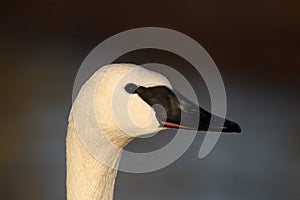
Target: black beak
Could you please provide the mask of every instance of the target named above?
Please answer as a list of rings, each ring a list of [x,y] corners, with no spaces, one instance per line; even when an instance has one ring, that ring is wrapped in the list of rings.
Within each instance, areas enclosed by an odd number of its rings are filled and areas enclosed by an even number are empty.
[[[241,132],[241,128],[240,127],[237,123],[212,114],[200,107],[199,108],[199,113],[196,115],[201,117],[198,123],[198,127],[197,130],[200,131],[205,131],[224,132],[232,133],[233,132],[239,133]],[[194,122],[194,114],[192,113],[184,113],[182,119],[183,123],[184,121],[186,125],[188,128],[197,122]]]
[[[241,129],[239,125],[234,122],[212,114],[204,109],[198,106],[186,98],[178,92],[170,89],[164,86],[146,87],[141,86],[139,87],[134,84],[128,84],[125,88],[126,91],[130,93],[135,93],[139,95],[145,102],[152,106],[156,113],[156,117],[162,126],[172,128],[188,129],[202,131],[228,132],[229,133],[233,132],[240,133]]]
[[[233,133],[231,132],[241,133],[241,128],[237,123],[212,114],[204,109],[198,106],[179,93],[178,91],[172,91],[176,97],[178,102],[180,105],[180,114],[181,119],[178,124],[178,117],[173,118],[167,118],[167,122],[162,122],[163,125],[167,127],[179,128],[188,129],[192,129],[200,131],[205,131],[224,132]],[[171,123],[168,121],[172,121]]]

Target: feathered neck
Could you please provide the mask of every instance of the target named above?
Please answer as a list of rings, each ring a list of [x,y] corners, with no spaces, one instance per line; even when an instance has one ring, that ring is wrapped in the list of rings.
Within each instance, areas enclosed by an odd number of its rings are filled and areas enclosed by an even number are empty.
[[[104,157],[108,158],[107,162],[111,164],[114,167],[109,167],[103,164],[95,158],[91,154],[82,143],[76,131],[71,113],[69,121],[68,134],[67,132],[66,144],[67,152],[66,150],[67,164],[67,200],[81,200],[85,199],[92,200],[112,200],[113,198],[115,179],[117,175],[117,170],[121,154],[121,150],[119,151],[105,151],[105,148],[102,149],[103,158]]]
[[[112,121],[100,116],[98,121],[95,106],[99,105],[95,98],[100,80],[104,73],[107,67],[103,67],[102,69],[97,71],[82,87],[72,107],[69,117],[69,123],[66,141],[67,173],[67,200],[81,200],[85,199],[94,200],[111,200],[113,197],[113,190],[122,148],[128,144],[133,138],[125,134],[118,129],[112,129],[112,127],[118,127],[108,123]],[[99,108],[98,110],[104,110]]]

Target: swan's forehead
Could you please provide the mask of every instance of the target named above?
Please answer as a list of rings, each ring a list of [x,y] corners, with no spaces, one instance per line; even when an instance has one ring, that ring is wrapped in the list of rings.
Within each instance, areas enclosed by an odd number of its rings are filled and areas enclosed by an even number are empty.
[[[162,74],[152,71],[146,69],[136,65],[130,64],[113,64],[108,67],[104,69],[102,75],[100,79],[101,83],[100,86],[113,88],[117,89],[128,84],[129,83],[135,83],[136,85],[145,86],[151,86],[164,85],[170,88],[171,88],[171,85],[167,78],[162,75]]]
[[[164,85],[170,87],[172,87],[171,86],[168,80],[162,75],[156,72],[150,71],[146,69],[140,67],[136,67],[123,74],[124,75],[120,77],[120,85],[126,85],[129,83],[133,83],[139,86],[146,86],[148,87],[160,85]]]

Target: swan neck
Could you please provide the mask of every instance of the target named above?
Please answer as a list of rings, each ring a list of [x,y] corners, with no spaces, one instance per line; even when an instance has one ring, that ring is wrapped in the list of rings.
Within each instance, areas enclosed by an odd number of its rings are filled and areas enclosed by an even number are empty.
[[[114,165],[114,167],[108,167],[100,162],[96,159],[90,154],[82,143],[74,127],[72,120],[69,123],[68,131],[66,141],[67,172],[67,200],[80,200],[84,199],[95,200],[112,200],[113,198],[115,179],[117,175],[117,169],[120,159],[121,151],[113,151],[113,156],[111,151],[109,152],[105,152],[105,148],[103,148],[101,153],[110,155],[104,156],[111,160],[108,161]]]

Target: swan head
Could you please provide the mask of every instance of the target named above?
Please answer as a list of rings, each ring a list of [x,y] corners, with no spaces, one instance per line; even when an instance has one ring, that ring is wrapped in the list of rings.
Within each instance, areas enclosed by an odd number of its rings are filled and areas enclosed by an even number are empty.
[[[173,88],[167,78],[158,73],[148,70],[137,65],[129,64],[110,64],[112,65],[105,66],[100,69],[102,71],[97,84],[94,101],[95,105],[95,113],[99,127],[111,140],[116,140],[113,138],[133,138],[148,134],[157,132],[166,128],[161,125],[156,112],[159,107],[163,112],[163,108],[159,104],[155,105],[150,104],[142,98],[137,92],[145,88],[150,88],[159,86],[163,86],[167,88]]]
[[[97,82],[94,98],[94,106],[97,123],[104,134],[113,141],[137,137],[148,134],[157,132],[164,129],[171,128],[177,128],[199,130],[208,130],[210,122],[213,119],[216,125],[211,131],[236,132],[240,132],[241,130],[238,124],[229,120],[218,117],[201,108],[190,101],[174,89],[166,77],[156,72],[150,71],[137,65],[129,64],[112,64],[101,68]],[[218,120],[224,122],[223,124],[218,124]]]

